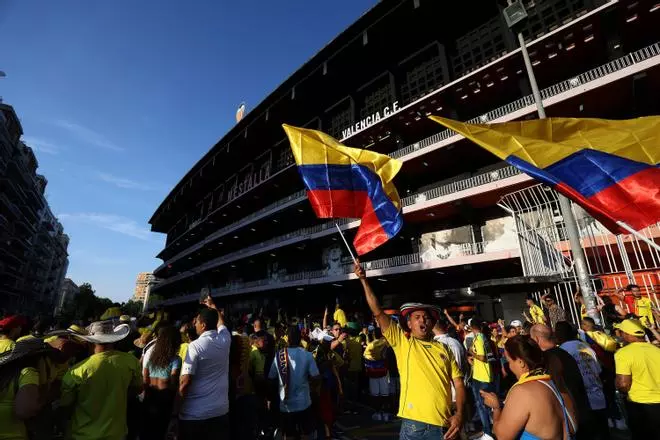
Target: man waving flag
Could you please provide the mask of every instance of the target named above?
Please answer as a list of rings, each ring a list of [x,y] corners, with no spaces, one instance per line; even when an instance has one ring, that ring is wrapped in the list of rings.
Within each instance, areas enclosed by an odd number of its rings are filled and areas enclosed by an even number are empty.
[[[629,233],[622,223],[638,230],[660,221],[660,115],[628,120],[557,118],[489,124],[468,124],[444,118],[432,116],[433,120],[462,135],[536,179],[550,186],[582,206],[593,216],[614,233]]]
[[[402,163],[385,155],[366,150],[346,147],[330,136],[319,131],[295,127],[284,124],[283,127],[287,134],[299,172],[307,188],[307,195],[318,218],[361,218],[361,223],[353,242],[358,255],[362,255],[374,249],[396,235],[400,230],[403,224],[400,199],[392,180],[402,167]]]

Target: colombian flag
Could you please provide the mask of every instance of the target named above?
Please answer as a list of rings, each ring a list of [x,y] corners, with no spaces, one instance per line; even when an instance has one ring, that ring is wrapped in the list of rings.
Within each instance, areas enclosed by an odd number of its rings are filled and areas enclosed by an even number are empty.
[[[318,218],[361,218],[361,223],[354,240],[354,245],[358,254],[362,255],[374,249],[396,235],[400,230],[403,224],[400,199],[392,181],[402,166],[401,162],[384,155],[366,150],[346,147],[330,136],[319,131],[295,127],[284,124],[299,172],[307,188],[307,195]]]
[[[431,116],[433,120],[462,135],[536,179],[550,186],[582,206],[593,216],[614,233],[629,233],[616,223],[623,222],[638,230],[660,220],[660,116],[654,116],[628,120],[558,118],[489,124],[468,124],[448,119]]]

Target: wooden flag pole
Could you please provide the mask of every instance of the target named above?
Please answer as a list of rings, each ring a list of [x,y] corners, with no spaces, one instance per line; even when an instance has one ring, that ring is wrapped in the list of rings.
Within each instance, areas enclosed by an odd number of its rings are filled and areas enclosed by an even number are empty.
[[[355,264],[357,261],[353,253],[351,248],[337,222],[335,225],[342,239],[345,244],[347,249],[351,256]]]
[[[660,252],[660,245],[651,240],[640,233],[624,222],[620,221],[615,222],[623,228],[639,239],[643,241],[656,250]]]

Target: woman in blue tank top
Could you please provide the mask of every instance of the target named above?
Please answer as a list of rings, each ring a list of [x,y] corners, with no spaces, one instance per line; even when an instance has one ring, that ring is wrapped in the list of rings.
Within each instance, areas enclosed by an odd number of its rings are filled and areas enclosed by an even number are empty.
[[[143,404],[144,414],[143,425],[140,436],[141,440],[164,439],[171,419],[172,411],[179,380],[179,374],[182,362],[178,355],[178,349],[181,341],[179,332],[175,327],[167,325],[160,328],[158,332],[156,342],[144,355],[143,360],[144,399]]]
[[[527,336],[515,336],[505,343],[505,354],[511,369],[518,381],[511,389],[506,398],[506,405],[502,406],[495,393],[482,392],[485,404],[493,410],[493,431],[498,440],[573,440],[577,425],[574,407],[568,394],[559,391],[544,367],[543,353],[536,343]]]

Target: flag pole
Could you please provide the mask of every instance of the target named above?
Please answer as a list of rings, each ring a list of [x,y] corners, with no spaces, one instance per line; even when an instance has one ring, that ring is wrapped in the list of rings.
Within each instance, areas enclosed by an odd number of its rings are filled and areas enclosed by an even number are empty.
[[[358,263],[353,253],[351,248],[344,235],[342,230],[341,230],[339,225],[335,221],[335,225],[350,255],[354,262],[354,263]]]
[[[646,237],[630,226],[626,223],[621,221],[616,221],[617,225],[621,226],[621,227],[629,232],[637,238],[643,241],[656,250],[660,252],[660,245],[652,240]]]

